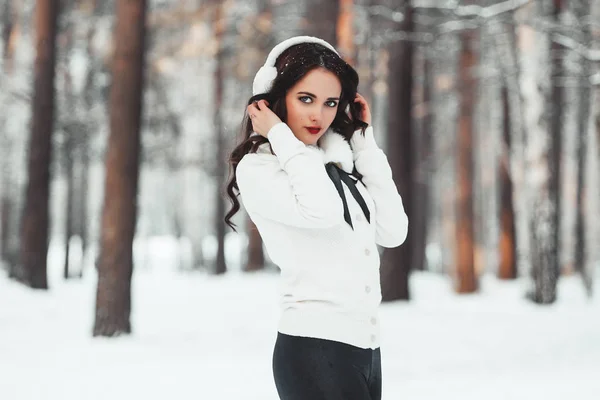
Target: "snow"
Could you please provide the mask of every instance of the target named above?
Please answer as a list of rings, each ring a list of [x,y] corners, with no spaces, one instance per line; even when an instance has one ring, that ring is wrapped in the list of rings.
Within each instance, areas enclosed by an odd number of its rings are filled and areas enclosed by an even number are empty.
[[[133,282],[133,335],[116,338],[92,338],[96,276],[91,267],[86,270],[83,279],[66,282],[60,279],[62,261],[54,256],[49,275],[51,289],[47,292],[33,291],[7,279],[3,269],[0,277],[0,399],[27,400],[165,399],[277,399],[271,371],[271,358],[277,323],[277,272],[243,274],[237,270],[219,277],[198,273],[184,273],[167,262],[136,269]],[[492,276],[484,276],[479,294],[460,296],[453,294],[447,277],[431,273],[416,273],[410,278],[414,301],[381,305],[384,399],[459,399],[463,400],[560,399],[596,400],[600,398],[600,300],[587,300],[579,277],[565,277],[560,281],[558,302],[552,306],[538,307],[523,298],[529,284],[524,278],[515,282],[500,282]]]

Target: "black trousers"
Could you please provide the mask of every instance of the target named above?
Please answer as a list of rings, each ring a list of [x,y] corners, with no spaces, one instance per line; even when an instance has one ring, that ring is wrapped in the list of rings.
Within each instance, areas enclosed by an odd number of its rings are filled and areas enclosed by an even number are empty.
[[[276,387],[281,400],[380,400],[382,383],[380,349],[363,349],[347,344],[328,340],[294,336],[278,333],[273,355],[273,370]]]

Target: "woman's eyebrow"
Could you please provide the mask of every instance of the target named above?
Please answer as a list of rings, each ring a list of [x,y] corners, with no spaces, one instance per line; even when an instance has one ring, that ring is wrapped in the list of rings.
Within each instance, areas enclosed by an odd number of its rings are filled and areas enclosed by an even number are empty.
[[[309,92],[307,92],[302,91],[297,93],[298,94],[304,94],[314,98],[317,98],[317,96]],[[331,100],[339,100],[339,97],[331,97],[327,99],[328,101]]]

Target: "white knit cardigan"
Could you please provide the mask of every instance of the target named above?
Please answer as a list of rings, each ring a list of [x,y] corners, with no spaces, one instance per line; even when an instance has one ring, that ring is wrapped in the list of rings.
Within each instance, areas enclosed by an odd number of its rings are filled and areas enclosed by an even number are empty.
[[[381,299],[378,244],[384,247],[395,247],[401,245],[407,236],[408,220],[386,156],[374,140],[372,127],[367,128],[364,136],[357,131],[349,143],[340,135],[332,131],[327,131],[316,146],[308,146],[296,138],[286,123],[279,123],[272,128],[267,135],[275,155],[271,154],[268,144],[261,145],[257,153],[246,154],[237,166],[236,176],[242,202],[250,217],[257,226],[271,259],[281,270],[281,316],[277,330],[289,335],[328,339],[364,348],[377,348],[380,344],[380,330],[378,309]],[[363,175],[362,184],[358,181],[357,186],[371,213],[370,224],[365,218],[361,209],[345,185],[344,189],[354,229],[344,221],[342,201],[324,167],[327,162],[335,162],[347,172],[352,172],[353,166]]]

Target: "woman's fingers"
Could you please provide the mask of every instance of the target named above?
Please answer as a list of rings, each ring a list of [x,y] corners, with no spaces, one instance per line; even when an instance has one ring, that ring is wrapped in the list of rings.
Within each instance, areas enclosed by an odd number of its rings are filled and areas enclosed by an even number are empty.
[[[247,112],[250,117],[251,115],[251,118],[255,117],[260,111],[255,104],[254,102],[247,107]]]
[[[269,103],[264,100],[259,100],[261,101],[251,103],[247,108],[248,113],[256,115],[267,108],[268,108],[268,104]]]
[[[357,95],[355,99],[355,102],[357,102],[366,107],[368,107],[368,104],[365,98],[359,94],[357,92]]]
[[[371,123],[371,116],[369,106],[366,100],[363,96],[356,92],[356,96],[354,102],[359,104],[361,109],[361,115],[362,113],[361,119],[365,122],[369,124]]]
[[[270,129],[282,120],[278,117],[274,112],[267,107],[269,103],[265,100],[261,100],[247,105],[247,112],[252,124],[254,131],[266,137]]]
[[[262,111],[266,109],[267,108],[269,103],[265,100],[264,99],[262,100],[257,101],[259,102],[255,102],[257,108]]]

